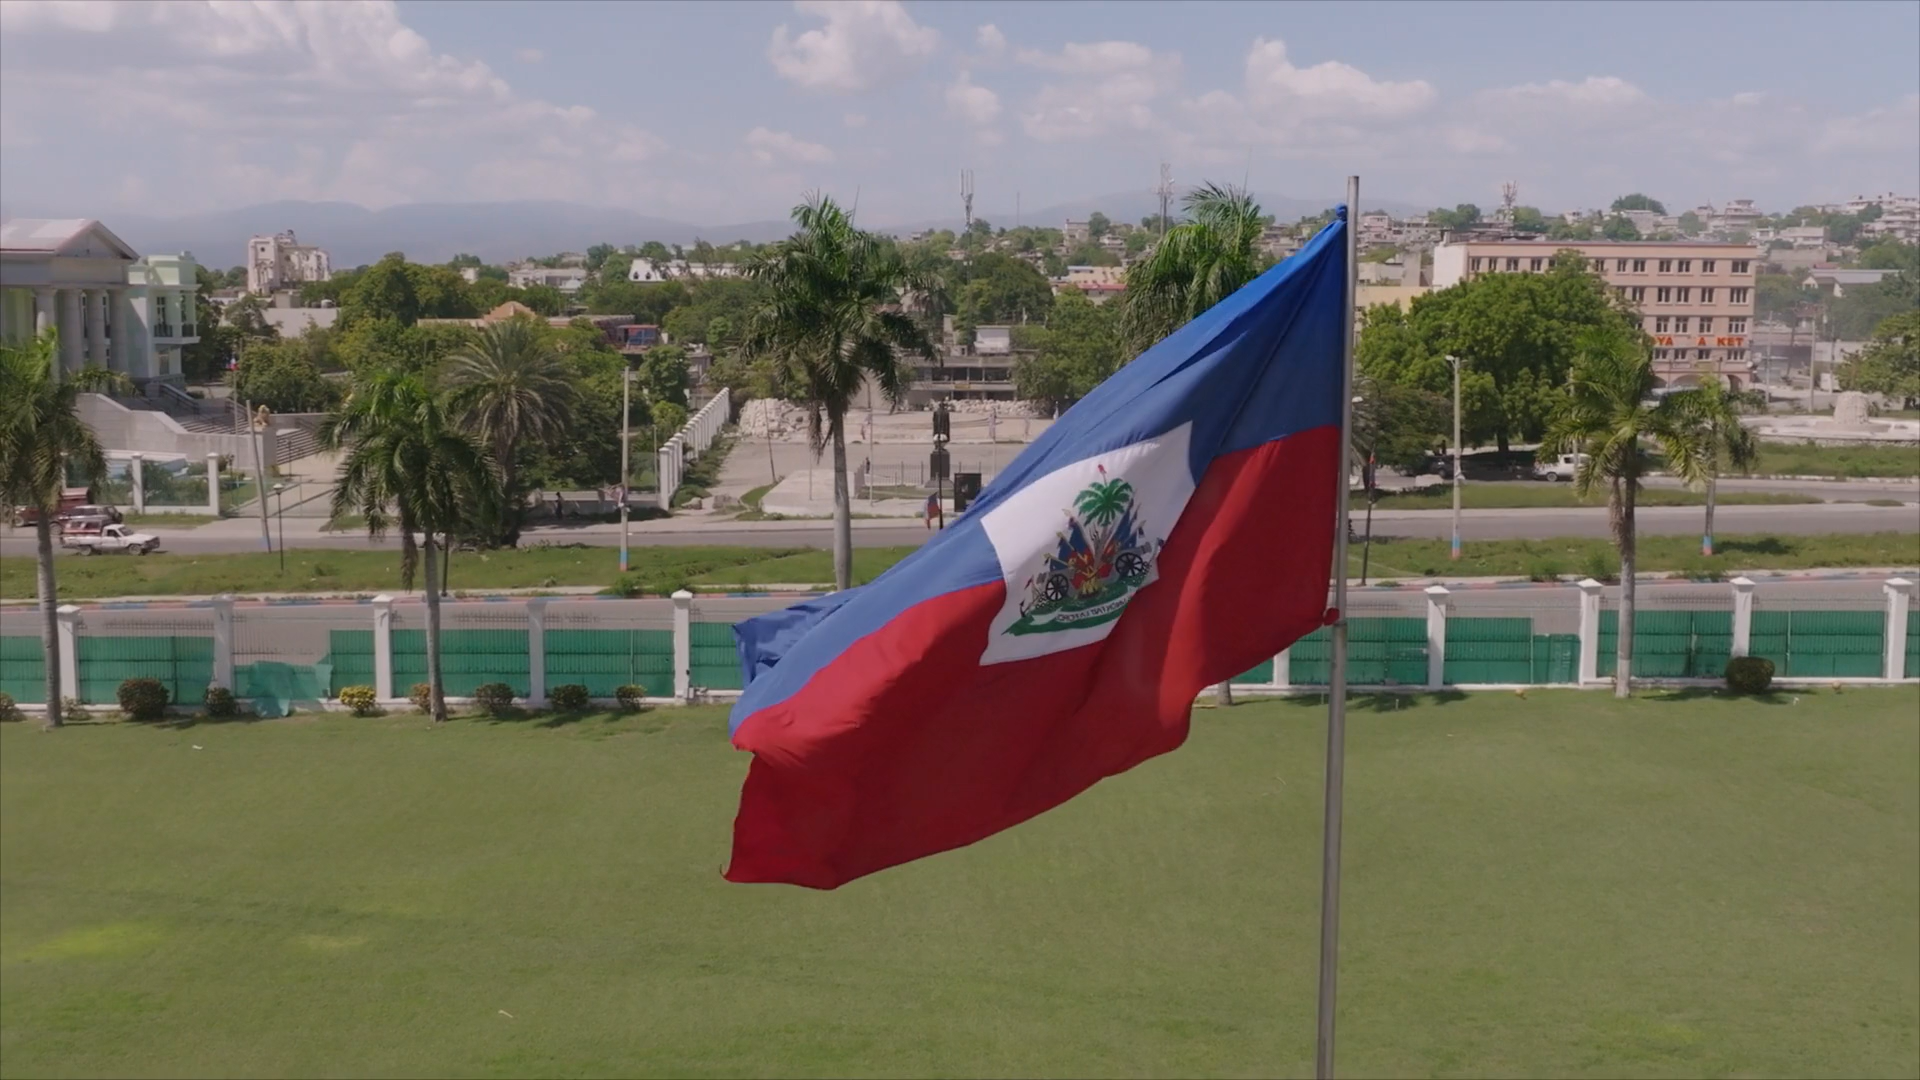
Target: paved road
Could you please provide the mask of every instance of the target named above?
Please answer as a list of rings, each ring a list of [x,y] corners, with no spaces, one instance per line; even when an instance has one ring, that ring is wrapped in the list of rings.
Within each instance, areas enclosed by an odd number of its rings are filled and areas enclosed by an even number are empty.
[[[1781,534],[1899,532],[1920,533],[1920,506],[1875,507],[1856,502],[1779,506],[1724,506],[1717,509],[1716,531],[1722,535],[1753,533]],[[678,519],[634,525],[633,546],[737,545],[775,547],[829,547],[831,522],[720,522],[702,524]],[[1462,516],[1464,541],[1574,536],[1603,537],[1609,533],[1603,508],[1472,510]],[[263,550],[257,531],[246,522],[224,522],[198,530],[154,530],[164,537],[164,551],[185,554],[211,554]],[[1373,518],[1374,537],[1443,538],[1450,536],[1450,514],[1445,511],[1377,511]],[[853,524],[856,547],[918,545],[932,534],[919,524],[860,520]],[[1637,519],[1644,535],[1692,535],[1700,529],[1702,513],[1698,507],[1641,508]],[[525,541],[617,547],[621,539],[617,525],[530,529]],[[289,520],[287,540],[290,547],[348,550],[396,546],[394,537],[377,544],[358,534],[334,534],[295,529]],[[0,534],[0,556],[32,556],[33,542],[30,532],[10,530]],[[1355,526],[1360,529],[1364,516],[1355,513]]]

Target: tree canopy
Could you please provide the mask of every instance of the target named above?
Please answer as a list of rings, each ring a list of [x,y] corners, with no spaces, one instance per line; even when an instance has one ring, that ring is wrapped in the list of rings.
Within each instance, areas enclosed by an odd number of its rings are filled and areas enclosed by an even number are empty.
[[[1900,401],[1908,408],[1920,401],[1920,309],[1909,308],[1882,321],[1867,346],[1840,369],[1842,388],[1881,394]]]
[[[1617,197],[1612,203],[1610,208],[1613,212],[1630,211],[1647,211],[1662,215],[1666,214],[1666,209],[1660,201],[1641,193],[1633,193]]]

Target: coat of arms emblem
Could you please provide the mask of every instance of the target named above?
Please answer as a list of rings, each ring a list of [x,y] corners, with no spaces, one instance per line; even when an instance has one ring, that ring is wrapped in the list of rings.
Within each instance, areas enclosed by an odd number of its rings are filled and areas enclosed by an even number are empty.
[[[1075,497],[1064,528],[1058,533],[1055,550],[1043,556],[1041,568],[1026,581],[1027,598],[1019,605],[1019,617],[1003,632],[1018,635],[1054,632],[1097,626],[1119,618],[1132,594],[1151,581],[1155,559],[1165,542],[1148,536],[1136,508],[1134,487],[1124,479],[1109,478],[1101,465],[1100,478]]]

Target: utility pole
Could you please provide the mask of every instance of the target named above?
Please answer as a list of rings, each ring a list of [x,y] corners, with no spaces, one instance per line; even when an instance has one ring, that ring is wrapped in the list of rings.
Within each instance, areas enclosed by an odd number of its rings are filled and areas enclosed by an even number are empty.
[[[962,197],[965,227],[964,232],[971,232],[973,197],[974,199],[974,181],[972,169],[962,169],[960,175],[960,192]]]
[[[629,509],[630,501],[627,490],[632,473],[630,467],[631,433],[631,385],[633,370],[623,359],[623,402],[621,448],[620,512],[621,524],[620,571],[626,573],[629,567]]]
[[[1163,161],[1160,165],[1160,180],[1155,190],[1159,200],[1160,216],[1160,234],[1163,239],[1168,227],[1168,219],[1171,201],[1174,189],[1170,163]]]
[[[255,412],[248,403],[253,414],[251,424],[254,436],[251,440],[256,464],[256,495],[259,501],[263,540],[266,550],[271,551],[274,546],[269,524],[267,474],[263,450],[264,433],[270,423],[271,411],[262,404]]]
[[[1461,521],[1462,485],[1463,478],[1462,459],[1461,363],[1460,357],[1448,355],[1447,359],[1452,368],[1453,380],[1453,452],[1451,558],[1456,561],[1462,557]]]

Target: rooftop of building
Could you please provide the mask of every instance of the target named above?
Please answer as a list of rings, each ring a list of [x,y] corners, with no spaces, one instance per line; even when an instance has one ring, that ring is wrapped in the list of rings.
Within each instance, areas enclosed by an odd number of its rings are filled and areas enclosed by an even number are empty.
[[[61,255],[89,234],[98,236],[122,258],[133,259],[139,257],[135,251],[96,219],[0,218],[0,251],[30,254]]]
[[[1466,244],[1523,246],[1560,249],[1567,248],[1605,247],[1614,248],[1662,248],[1685,247],[1708,248],[1734,248],[1757,252],[1753,244],[1685,237],[1671,240],[1644,240],[1622,241],[1603,239],[1581,240],[1553,240],[1537,236],[1493,237],[1470,237],[1452,238],[1443,242],[1441,246],[1454,246]]]

